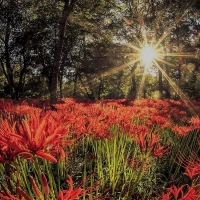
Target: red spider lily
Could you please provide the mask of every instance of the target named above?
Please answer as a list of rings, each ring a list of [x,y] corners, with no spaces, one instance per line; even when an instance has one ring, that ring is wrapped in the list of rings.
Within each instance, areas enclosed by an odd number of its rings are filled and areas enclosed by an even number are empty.
[[[17,124],[18,125],[14,124],[11,128],[5,120],[5,129],[4,127],[5,133],[1,134],[1,138],[0,145],[7,145],[11,148],[14,149],[22,154],[36,155],[41,158],[43,158],[49,160],[53,162],[57,162],[56,158],[54,158],[51,154],[51,149],[47,149],[49,145],[56,146],[61,144],[61,139],[65,136],[66,130],[66,128],[61,126],[60,127],[58,123],[55,123],[55,121],[51,121],[50,118],[49,114],[48,114],[42,118],[39,115],[39,113],[31,113],[31,117],[28,121],[24,120],[22,120],[22,124],[21,125]]]
[[[195,189],[188,186],[188,190],[187,193],[179,200],[197,200],[198,198],[198,191],[195,190]]]
[[[150,152],[150,155],[153,156],[160,158],[167,150],[166,151],[165,146],[162,146],[158,143],[160,139],[160,136],[153,133],[151,133],[150,137],[148,132],[141,132],[141,133],[136,135],[135,138],[134,138],[139,145],[140,147],[140,151],[143,152]]]
[[[5,163],[14,161],[17,155],[24,153],[27,153],[23,150],[18,150],[7,147],[8,146],[1,147],[1,144],[0,147],[0,163]]]
[[[181,111],[179,108],[171,106],[171,108],[169,112],[170,115],[173,120],[173,121],[178,122],[182,122],[186,120],[187,119],[186,115],[187,117],[187,113],[185,111]]]
[[[198,116],[194,116],[190,119],[189,123],[190,122],[193,127],[194,125],[194,128],[199,129],[200,129],[200,118]]]
[[[158,143],[160,139],[160,136],[156,134],[152,133],[148,144],[147,149],[149,149],[151,157],[152,156],[157,157],[159,158],[163,156],[163,154],[167,152],[167,148],[166,150],[165,146],[163,146]]]
[[[130,129],[128,133],[128,135],[134,139],[139,145],[140,149],[141,152],[146,150],[146,142],[148,134],[149,134],[148,131],[149,130],[147,126],[143,125],[135,126],[128,125],[128,126]]]
[[[173,194],[174,198],[176,199],[181,195],[182,196],[183,195],[183,191],[182,190],[184,186],[184,185],[178,188],[176,186],[172,185],[169,189],[168,187],[168,192],[172,194]]]
[[[164,128],[164,127],[168,127],[169,126],[168,119],[166,117],[153,115],[152,117],[151,115],[151,118],[149,122],[150,125],[157,125],[155,126],[159,125]]]
[[[196,153],[192,153],[190,157],[188,157],[188,156],[181,153],[179,157],[180,162],[182,163],[182,167],[185,169],[185,173],[184,174],[188,176],[191,180],[197,175],[200,175],[200,159]]]
[[[108,139],[112,139],[112,137],[109,131],[109,124],[98,122],[100,123],[98,123],[92,127],[92,134],[95,139],[103,139],[107,138]]]
[[[134,131],[136,128],[135,124],[129,123],[127,122],[129,121],[121,121],[120,128],[121,126],[121,129],[130,135],[134,133]]]
[[[155,146],[160,139],[160,136],[152,133],[150,139],[148,146],[149,149]]]
[[[186,171],[184,174],[185,174],[192,180],[194,176],[198,175],[199,173],[200,175],[200,164],[192,164],[194,165],[190,166],[189,165],[185,167],[184,167]]]
[[[183,185],[179,187],[177,187],[174,185],[171,186],[171,187],[167,189],[167,193],[162,193],[161,198],[163,200],[169,200],[173,199],[182,200],[197,200],[198,192],[198,191],[188,185]]]
[[[7,100],[8,101],[2,100],[0,102],[0,110],[7,112],[12,112],[14,110],[14,106],[13,106],[12,102]]]
[[[167,194],[163,193],[162,192],[161,199],[164,200],[171,200],[172,198],[171,197],[171,193],[165,193]]]
[[[139,134],[137,134],[137,136],[135,138],[136,141],[139,145],[141,153],[142,152],[147,150],[146,145],[146,138],[148,134],[148,132],[143,132]]]
[[[80,137],[85,134],[89,134],[90,132],[90,123],[92,123],[88,121],[91,121],[85,117],[81,116],[74,118],[74,120],[70,122],[73,126],[73,132],[78,134],[78,137]],[[96,120],[96,118],[93,119]]]
[[[14,134],[15,130],[15,126],[16,124],[15,122],[12,126],[12,128],[9,124],[7,119],[3,120],[5,121],[1,121],[0,126],[0,162],[2,163],[10,161],[14,161],[17,155],[21,154],[25,154],[26,152],[21,144],[19,144],[17,140],[15,138],[11,137],[11,134]]]
[[[66,190],[59,191],[58,198],[58,200],[73,200],[81,196],[82,194],[82,189],[79,187],[78,187],[74,189],[73,188],[73,182],[72,178],[68,175],[69,180],[67,180],[68,185],[69,183],[69,188],[70,189]]]
[[[154,147],[151,151],[150,155],[156,157],[161,158],[163,155],[164,154],[167,152],[167,148],[166,150],[165,146],[162,146],[159,144],[155,146]]]
[[[190,126],[174,126],[172,129],[174,133],[178,134],[178,136],[186,136],[189,132],[193,130],[194,129]]]

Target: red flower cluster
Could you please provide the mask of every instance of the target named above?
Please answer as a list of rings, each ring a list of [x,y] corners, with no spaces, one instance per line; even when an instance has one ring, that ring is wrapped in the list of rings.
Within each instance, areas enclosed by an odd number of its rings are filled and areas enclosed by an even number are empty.
[[[179,187],[177,187],[174,185],[171,186],[171,187],[167,189],[167,193],[162,193],[161,199],[164,200],[170,200],[174,199],[179,200],[197,200],[199,196],[199,192],[200,191],[196,190],[188,185],[183,185]]]
[[[194,116],[189,120],[191,121],[189,121],[193,128],[193,129],[197,129],[200,130],[200,117],[196,116]]]
[[[69,185],[69,189],[59,191],[58,195],[57,200],[74,200],[82,196],[83,192],[83,190],[79,187],[78,187],[74,189],[73,186],[73,181],[71,177],[71,176],[68,175],[69,180],[67,180],[67,182]],[[20,187],[20,183],[18,180],[16,188],[17,193],[16,197],[10,193],[10,191],[4,187],[3,188],[3,192],[0,192],[0,198],[3,200],[23,200],[21,199],[30,200],[34,200]],[[50,194],[48,183],[45,175],[42,172],[41,177],[41,183],[43,191],[44,191],[45,199],[52,199],[50,198],[49,197],[49,192]],[[44,197],[42,193],[38,187],[34,178],[31,175],[30,180],[30,182],[37,198],[44,199]]]
[[[82,196],[83,192],[83,190],[79,187],[78,187],[74,189],[73,188],[73,182],[71,177],[69,176],[68,175],[69,180],[67,180],[67,182],[69,185],[69,189],[67,190],[61,190],[58,195],[58,200],[72,200],[76,199],[81,196]]]
[[[157,134],[152,133],[150,134],[147,132],[142,132],[138,134],[137,134],[134,139],[135,139],[137,143],[138,143],[140,147],[140,151],[143,152],[149,152],[151,156],[154,156],[159,158],[163,156],[164,152],[165,154],[167,150],[166,150],[165,146],[159,144],[160,136]]]
[[[62,144],[62,140],[66,135],[67,131],[65,127],[56,122],[51,118],[50,114],[46,114],[45,116],[40,116],[40,113],[34,111],[26,121],[24,118],[20,124],[14,122],[11,126],[6,119],[0,123],[0,145],[1,149],[0,154],[0,161],[5,162],[8,160],[13,160],[16,156],[20,154],[27,158],[33,158],[35,155],[42,158],[49,160],[53,162],[57,162],[57,159],[51,154],[55,153],[55,148],[59,152],[63,152],[61,144]]]
[[[179,136],[185,136],[189,134],[187,133],[189,133],[194,129],[190,126],[180,126],[176,125],[172,127],[172,131],[175,133]]]
[[[122,132],[127,134],[138,146],[142,155],[148,155],[160,158],[167,150],[161,139],[162,130],[170,127],[177,136],[185,136],[192,131],[200,130],[200,118],[197,116],[190,118],[188,126],[174,125],[177,123],[188,122],[187,109],[181,101],[165,100],[160,100],[146,99],[133,101],[117,100],[100,100],[93,103],[89,101],[77,101],[73,99],[64,99],[62,104],[55,105],[58,112],[46,111],[45,115],[42,111],[43,105],[37,105],[37,108],[29,107],[30,103],[21,102],[21,105],[15,105],[8,101],[0,101],[0,108],[2,119],[0,122],[0,163],[9,163],[15,160],[16,156],[19,155],[25,159],[33,159],[37,157],[48,160],[56,163],[58,159],[65,156],[64,146],[72,145],[73,141],[68,138],[75,134],[79,139],[83,136],[88,135],[96,139],[112,139],[120,135]],[[186,185],[179,187],[173,186],[168,188],[166,193],[162,193],[162,200],[169,200],[174,199],[183,200],[190,200],[197,199],[198,193],[197,189]],[[83,191],[80,187],[73,189],[73,182],[70,176],[67,182],[70,186],[68,190],[60,190],[58,196],[58,200],[71,200],[80,197]],[[187,165],[184,166],[186,175],[192,179],[200,174],[199,160],[192,161],[188,160]],[[47,197],[50,191],[44,174],[41,174],[43,192]],[[31,176],[30,181],[37,197],[41,197],[42,193],[38,188],[35,180]],[[4,192],[0,194],[0,198],[18,200],[4,187]],[[138,169],[141,160],[127,158],[129,163],[134,169]],[[30,198],[22,189],[18,184],[17,189],[17,195],[26,199]]]

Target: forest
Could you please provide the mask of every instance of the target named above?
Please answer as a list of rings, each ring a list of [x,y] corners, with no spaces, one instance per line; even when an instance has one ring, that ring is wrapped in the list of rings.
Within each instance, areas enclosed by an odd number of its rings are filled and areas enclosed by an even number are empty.
[[[0,159],[0,200],[200,200],[200,0],[73,0],[0,0]]]
[[[0,0],[0,7],[0,94],[1,98],[10,98],[14,99],[27,98],[50,98],[52,105],[59,98],[65,97],[99,99],[115,99],[126,98],[130,99],[143,98],[167,98],[178,99],[187,98],[196,99],[200,98],[200,5],[198,0],[189,1],[167,0],[98,0],[33,0]],[[146,45],[150,45],[160,53],[146,68],[140,59],[141,49]]]

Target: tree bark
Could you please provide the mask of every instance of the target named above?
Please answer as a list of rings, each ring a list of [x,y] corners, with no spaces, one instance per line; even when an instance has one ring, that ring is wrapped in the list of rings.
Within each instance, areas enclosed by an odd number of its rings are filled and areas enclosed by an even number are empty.
[[[101,94],[103,90],[103,80],[102,75],[99,80],[100,80],[100,82],[98,88],[98,99],[101,99]]]
[[[27,63],[25,55],[25,45],[26,41],[24,41],[23,50],[22,49],[23,61],[23,66],[21,70],[20,71],[18,86],[15,90],[15,96],[16,100],[19,100],[21,91],[22,91],[23,87],[23,80],[25,73],[25,72],[27,68]]]
[[[65,2],[61,18],[59,23],[58,32],[58,39],[55,48],[54,60],[51,78],[50,89],[50,105],[52,105],[56,103],[57,99],[57,91],[58,77],[60,65],[61,56],[63,44],[65,33],[65,28],[67,20],[74,7],[74,6],[77,1],[78,0],[74,0],[68,1],[70,0],[65,0]]]
[[[78,74],[78,70],[75,75],[74,82],[73,95],[73,99],[76,95],[77,91],[77,84]]]
[[[135,75],[136,63],[131,69],[131,81],[132,83],[128,96],[129,99],[135,99],[136,97],[136,84]]]
[[[162,99],[163,97],[162,93],[163,95],[163,84],[162,77],[162,73],[159,69],[158,74],[158,85],[159,95],[159,99]]]
[[[170,89],[170,85],[169,80],[166,79],[166,86],[165,91],[166,95],[165,93],[165,98],[170,99],[171,97]],[[163,68],[165,68],[167,76],[169,76],[169,67],[165,65],[163,65]],[[167,58],[165,55],[164,60],[166,62],[167,62]],[[171,54],[171,51],[170,52]]]
[[[6,66],[6,70],[3,71],[6,73],[5,75],[7,79],[9,86],[9,92],[12,99],[16,98],[15,97],[15,96],[13,92],[13,88],[15,91],[15,85],[14,83],[12,70],[10,62],[10,56],[9,47],[10,31],[10,19],[8,19],[6,27],[5,42],[5,54]]]

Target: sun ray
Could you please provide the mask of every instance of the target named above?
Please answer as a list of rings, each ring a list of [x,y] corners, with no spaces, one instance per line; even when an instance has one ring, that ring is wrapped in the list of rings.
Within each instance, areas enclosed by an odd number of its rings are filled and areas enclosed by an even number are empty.
[[[195,107],[189,99],[180,89],[176,84],[160,66],[155,60],[153,61],[154,63],[161,72],[163,75],[173,88],[174,90],[185,104],[188,108],[192,114],[197,115],[196,109]]]
[[[139,59],[135,59],[137,60],[133,60],[131,61],[126,63],[114,68],[107,71],[103,73],[98,74],[100,75],[95,76],[95,79],[99,79],[103,76],[104,77],[109,77],[126,68],[129,66],[130,66],[139,61]],[[91,79],[86,81],[84,81],[84,85],[87,85],[87,87],[90,85],[94,85],[92,86],[96,85],[94,83],[94,78]]]
[[[181,52],[173,53],[163,52],[163,48],[168,48],[168,46],[162,46],[161,43],[169,36],[171,32],[174,28],[183,18],[188,12],[197,0],[191,0],[181,8],[182,10],[179,9],[173,21],[168,24],[169,25],[158,40],[156,41],[157,34],[156,33],[157,30],[156,25],[154,29],[155,34],[151,35],[148,35],[150,28],[146,27],[144,20],[144,16],[141,14],[142,10],[138,11],[138,17],[139,33],[141,37],[140,39],[135,35],[133,40],[134,44],[126,43],[125,46],[130,47],[133,51],[130,53],[126,53],[127,58],[133,57],[133,61],[128,62],[122,65],[118,66],[96,75],[95,78],[93,78],[84,82],[89,88],[90,84],[94,85],[94,79],[98,79],[102,77],[109,77],[124,69],[128,67],[132,67],[136,62],[140,61],[141,65],[140,66],[144,68],[144,72],[141,78],[138,91],[136,95],[139,98],[144,88],[146,76],[147,69],[150,69],[151,65],[154,65],[156,68],[156,74],[159,69],[174,90],[180,97],[188,107],[191,111],[194,107],[188,99],[188,98],[175,83],[167,74],[161,67],[157,61],[159,61],[168,66],[174,68],[177,66],[163,59],[165,57],[176,57],[195,58],[200,55],[194,52]],[[145,46],[152,48],[156,52],[145,52]],[[115,53],[119,56],[125,54],[123,53]],[[152,59],[147,57],[151,55]],[[134,69],[131,73],[135,73]],[[152,40],[148,41],[150,37]]]
[[[197,56],[200,56],[200,54],[198,54],[194,52],[183,52],[179,53],[167,53],[163,54],[166,56],[179,57],[184,57],[193,58]]]
[[[129,43],[127,43],[126,46],[131,48],[132,49],[133,49],[139,52],[140,50],[141,52],[141,48],[139,47],[137,47]],[[136,54],[139,55],[139,53]],[[141,43],[141,42],[140,41],[140,43]],[[142,47],[142,44],[141,45]]]
[[[111,69],[108,71],[100,75],[104,75],[102,76],[108,77],[122,70],[123,69],[124,69],[129,66],[130,66],[139,61],[139,59],[135,59],[137,60],[133,60],[127,63],[121,65],[115,68]]]
[[[168,66],[175,67],[175,65],[160,58],[155,59],[157,60],[163,63],[163,64],[167,64]]]

